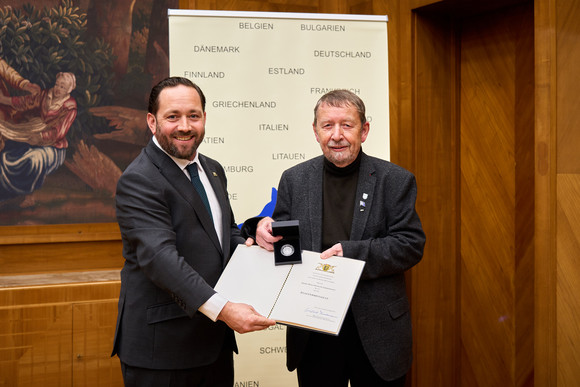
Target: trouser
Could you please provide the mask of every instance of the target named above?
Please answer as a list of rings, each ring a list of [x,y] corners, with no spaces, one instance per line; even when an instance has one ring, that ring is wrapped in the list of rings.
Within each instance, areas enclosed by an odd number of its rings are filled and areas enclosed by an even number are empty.
[[[208,365],[189,369],[165,370],[148,369],[130,366],[121,362],[122,372],[125,386],[128,387],[197,387],[232,387],[234,382],[234,376],[233,353],[231,348],[224,348],[215,362]]]
[[[333,336],[319,333],[311,334],[304,355],[297,369],[298,382],[301,387],[347,387],[349,380],[351,387],[404,387],[406,375],[392,381],[385,381],[377,374],[370,362],[364,350],[351,311],[348,312],[344,322],[339,336]]]

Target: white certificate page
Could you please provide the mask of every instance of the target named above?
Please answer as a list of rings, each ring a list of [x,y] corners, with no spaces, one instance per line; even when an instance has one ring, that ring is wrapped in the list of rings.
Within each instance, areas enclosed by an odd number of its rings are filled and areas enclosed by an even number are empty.
[[[294,265],[270,317],[281,323],[301,326],[305,328],[318,330],[333,334],[338,334],[354,293],[365,262],[342,257],[332,257],[324,260],[319,258],[320,254],[307,251],[303,251],[303,263]]]
[[[332,257],[324,260],[320,258],[320,253],[302,250],[302,264],[275,266],[274,261],[274,254],[256,246],[239,245],[215,287],[216,291],[231,301],[252,305],[261,314],[269,317],[280,323],[336,335],[338,334],[357,285],[365,263],[358,260],[341,257]]]

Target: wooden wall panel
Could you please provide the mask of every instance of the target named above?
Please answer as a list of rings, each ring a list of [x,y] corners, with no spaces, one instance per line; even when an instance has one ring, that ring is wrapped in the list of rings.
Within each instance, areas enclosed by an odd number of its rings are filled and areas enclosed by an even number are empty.
[[[515,307],[514,380],[514,386],[534,386],[534,319],[534,287],[535,283],[534,268],[535,255],[534,238],[534,215],[535,197],[532,193],[534,189],[534,143],[535,139],[534,124],[535,107],[534,100],[534,33],[533,4],[529,1],[527,4],[516,8],[519,15],[515,27],[515,67],[516,71],[515,84],[515,102],[514,106],[515,116],[514,126],[515,136],[515,180],[516,184],[515,199],[515,276],[514,281]]]
[[[70,349],[72,345],[72,338],[70,334],[72,327],[72,306],[65,304],[55,305],[48,304],[17,307],[13,308],[0,308],[0,376],[0,385],[11,386],[28,386],[33,387],[41,385],[50,386],[71,386],[72,356]]]
[[[27,286],[7,288],[0,288],[0,386],[42,386],[46,387],[83,386],[120,386],[122,383],[118,358],[111,359],[110,355],[116,318],[116,308],[120,286],[119,280],[113,282],[66,284],[43,286]]]
[[[102,241],[97,242],[55,243],[27,245],[8,245],[0,246],[0,267],[2,267],[2,275],[49,273],[55,273],[65,271],[106,270],[115,268],[119,269],[123,266],[122,247],[120,241]]]
[[[111,300],[88,303],[77,303],[73,304],[72,354],[73,358],[72,362],[73,366],[72,380],[74,386],[122,386],[123,382],[119,357],[110,357],[116,323],[118,299]]]
[[[578,154],[580,147],[580,112],[578,101],[578,92],[580,88],[580,73],[577,69],[580,62],[580,51],[578,41],[580,34],[580,2],[572,0],[558,0],[556,23],[557,38],[556,47],[558,54],[556,65],[558,75],[557,92],[557,163],[558,173],[575,174],[580,174],[580,158]]]
[[[355,14],[372,14],[373,0],[320,0],[316,1],[302,0],[233,0],[229,1],[209,0],[179,0],[180,9],[215,10],[246,11],[273,12],[293,12],[316,13],[332,13]]]
[[[123,264],[121,238],[118,225],[111,223],[101,223],[99,224],[81,224],[38,226],[10,226],[0,227],[0,276],[7,275],[41,273],[51,273],[63,271],[120,269]]]
[[[507,386],[523,386],[533,382],[533,359],[529,354],[533,346],[533,322],[530,318],[533,313],[533,267],[533,195],[528,194],[533,191],[533,109],[526,108],[533,105],[533,66],[521,64],[533,62],[533,42],[530,38],[533,28],[531,7],[523,6],[463,20],[461,40],[461,260],[461,334],[462,366],[461,385],[478,386],[498,385]]]
[[[413,97],[414,127],[400,127],[401,138],[413,137],[414,141],[412,154],[421,159],[412,161],[418,184],[418,197],[417,206],[427,238],[427,243],[423,259],[411,272],[412,309],[414,328],[414,353],[413,380],[415,386],[453,386],[455,379],[455,369],[449,365],[457,362],[456,352],[459,315],[457,300],[458,268],[458,253],[456,240],[458,236],[458,206],[457,185],[458,155],[457,146],[458,133],[455,84],[457,69],[455,58],[454,23],[449,17],[426,17],[419,12],[415,18],[416,53]],[[422,162],[424,155],[437,162]]]
[[[578,311],[580,311],[580,300],[578,296],[580,289],[580,237],[579,233],[580,227],[580,211],[578,207],[578,198],[580,198],[580,174],[559,174],[557,182],[558,192],[558,227],[557,246],[558,262],[557,275],[558,279],[557,286],[557,345],[558,351],[557,358],[558,370],[557,386],[569,386],[577,384],[580,380],[580,350],[578,346],[580,339],[580,325],[578,321]]]
[[[535,229],[536,259],[535,368],[535,383],[542,386],[561,386],[576,385],[580,379],[578,364],[580,359],[577,344],[579,338],[577,318],[580,306],[577,300],[580,284],[578,280],[578,247],[580,239],[580,229],[577,221],[580,216],[578,181],[579,169],[578,147],[580,143],[579,116],[577,105],[580,77],[575,69],[580,49],[578,19],[580,15],[579,2],[572,0],[535,0],[536,33],[536,140],[537,144],[536,161],[536,218]]]
[[[556,55],[556,0],[534,0],[535,70],[535,169],[535,203],[534,246],[535,250],[534,349],[534,381],[537,386],[553,387],[557,386],[557,361],[556,324],[557,320],[556,297],[557,268],[556,237],[556,160],[557,156],[556,139],[557,86]]]
[[[580,23],[580,2],[572,0],[558,0],[556,4],[555,22],[557,51],[557,93],[556,97],[557,115],[557,173],[556,177],[557,197],[557,226],[556,241],[557,263],[556,273],[557,283],[556,289],[557,381],[558,386],[578,385],[580,379],[580,350],[578,346],[580,339],[580,325],[578,321],[580,306],[578,295],[580,291],[580,209],[579,201],[580,195],[580,110],[578,106],[580,83],[580,75],[577,69],[580,58]]]
[[[515,300],[513,291],[515,226],[514,215],[515,204],[514,137],[513,123],[514,119],[515,71],[513,35],[505,21],[478,17],[464,21],[461,39],[461,250],[461,355],[462,371],[467,365],[471,372],[462,372],[461,386],[513,385],[513,377],[510,372],[514,326],[513,304]]]

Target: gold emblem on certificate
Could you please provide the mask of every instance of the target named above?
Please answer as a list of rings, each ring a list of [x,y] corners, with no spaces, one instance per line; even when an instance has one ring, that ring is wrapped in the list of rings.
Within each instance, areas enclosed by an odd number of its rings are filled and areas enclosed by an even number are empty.
[[[317,267],[316,266],[316,270],[325,272],[330,273],[334,273],[334,268],[337,266],[323,263],[319,263]]]

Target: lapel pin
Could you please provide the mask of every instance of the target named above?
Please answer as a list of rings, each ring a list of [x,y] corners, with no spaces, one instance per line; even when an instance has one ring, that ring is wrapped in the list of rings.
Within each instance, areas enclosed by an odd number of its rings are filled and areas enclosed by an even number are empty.
[[[359,204],[359,209],[362,213],[363,212],[365,207],[366,207],[366,203],[364,201],[360,201]]]
[[[365,201],[368,197],[368,194],[367,193],[363,193],[362,197]]]
[[[216,172],[212,171],[213,176],[216,177],[218,176]]]

